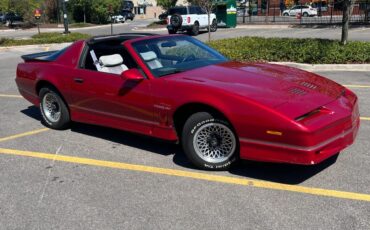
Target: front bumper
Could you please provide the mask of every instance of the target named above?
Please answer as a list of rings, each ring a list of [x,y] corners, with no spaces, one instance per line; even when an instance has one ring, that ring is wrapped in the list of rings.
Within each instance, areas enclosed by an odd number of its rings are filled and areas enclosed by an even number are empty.
[[[345,119],[333,120],[325,126],[307,135],[301,136],[305,138],[302,143],[297,145],[280,142],[276,142],[244,138],[240,138],[240,158],[244,159],[270,162],[287,163],[307,165],[317,164],[334,155],[353,143],[357,135],[360,124],[360,120],[357,101],[353,106],[351,111]],[[320,140],[317,142],[312,142],[312,140]],[[337,101],[332,103],[335,104],[340,103]],[[302,144],[307,142],[307,145]]]
[[[337,135],[317,145],[307,147],[284,144],[248,139],[240,138],[240,157],[243,159],[270,162],[310,165],[317,164],[334,155],[353,143],[357,135],[360,121],[358,119],[352,128]]]

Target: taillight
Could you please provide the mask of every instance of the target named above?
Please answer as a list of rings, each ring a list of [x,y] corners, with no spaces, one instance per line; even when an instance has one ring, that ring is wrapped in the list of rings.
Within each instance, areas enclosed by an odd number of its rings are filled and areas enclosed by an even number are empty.
[[[169,20],[166,18],[165,20],[166,24],[169,24]]]
[[[190,17],[187,17],[187,23],[190,23],[191,20]]]

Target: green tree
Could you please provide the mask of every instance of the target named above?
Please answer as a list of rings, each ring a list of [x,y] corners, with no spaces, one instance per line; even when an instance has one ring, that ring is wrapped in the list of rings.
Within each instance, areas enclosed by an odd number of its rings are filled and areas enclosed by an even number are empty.
[[[87,22],[91,22],[92,0],[70,0],[69,4],[68,4],[70,12],[71,13],[74,20],[74,21],[78,22],[82,22],[86,23]]]
[[[43,13],[45,14],[46,18],[47,21],[52,22],[57,22],[58,20],[59,14],[59,10],[58,1],[60,0],[45,0],[43,5],[44,11]]]
[[[175,6],[177,2],[177,0],[157,0],[157,5],[160,6],[166,10],[168,10],[170,8]]]
[[[40,0],[0,0],[0,10],[6,12],[14,12],[22,16],[25,20],[29,21],[33,19],[33,14],[35,9],[37,8],[41,8],[42,2],[44,1]]]
[[[193,0],[189,1],[191,4],[200,6],[207,14],[208,20],[208,27],[207,25],[208,31],[208,41],[211,41],[211,27],[210,16],[216,5],[216,1],[212,0]]]
[[[109,8],[111,5],[114,14],[118,13],[121,7],[121,1],[113,0],[91,0],[91,21],[95,23],[107,23],[109,20]]]

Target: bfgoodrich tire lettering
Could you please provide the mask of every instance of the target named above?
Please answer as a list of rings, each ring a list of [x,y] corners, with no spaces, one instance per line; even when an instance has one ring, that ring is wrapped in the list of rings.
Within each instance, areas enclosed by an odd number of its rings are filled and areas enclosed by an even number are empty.
[[[51,87],[46,87],[41,89],[39,93],[40,103],[40,109],[42,117],[44,124],[51,128],[56,129],[63,129],[67,128],[70,123],[70,116],[69,111],[65,103],[57,91]]]
[[[213,170],[227,170],[238,158],[238,140],[230,124],[226,120],[214,116],[206,112],[198,112],[189,117],[183,128],[181,141],[182,141],[183,150],[190,161],[196,166],[202,169]]]

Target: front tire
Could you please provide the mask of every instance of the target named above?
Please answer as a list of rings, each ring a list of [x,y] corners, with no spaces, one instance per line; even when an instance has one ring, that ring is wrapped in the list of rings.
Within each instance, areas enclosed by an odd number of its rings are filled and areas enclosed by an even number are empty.
[[[67,128],[70,123],[70,116],[69,111],[66,104],[63,100],[59,93],[54,89],[50,87],[46,87],[41,89],[39,93],[40,103],[40,110],[42,115],[42,119],[45,124],[49,127],[53,129],[63,129]]]
[[[183,149],[187,157],[193,164],[199,168],[209,170],[227,170],[238,158],[238,140],[230,124],[225,119],[219,118],[207,112],[198,112],[189,117],[184,126],[182,132],[181,140]]]
[[[168,33],[171,34],[176,34],[177,32],[177,30],[172,29],[168,29]]]
[[[214,19],[212,22],[210,31],[212,32],[216,32],[218,27],[217,23],[218,22]]]

